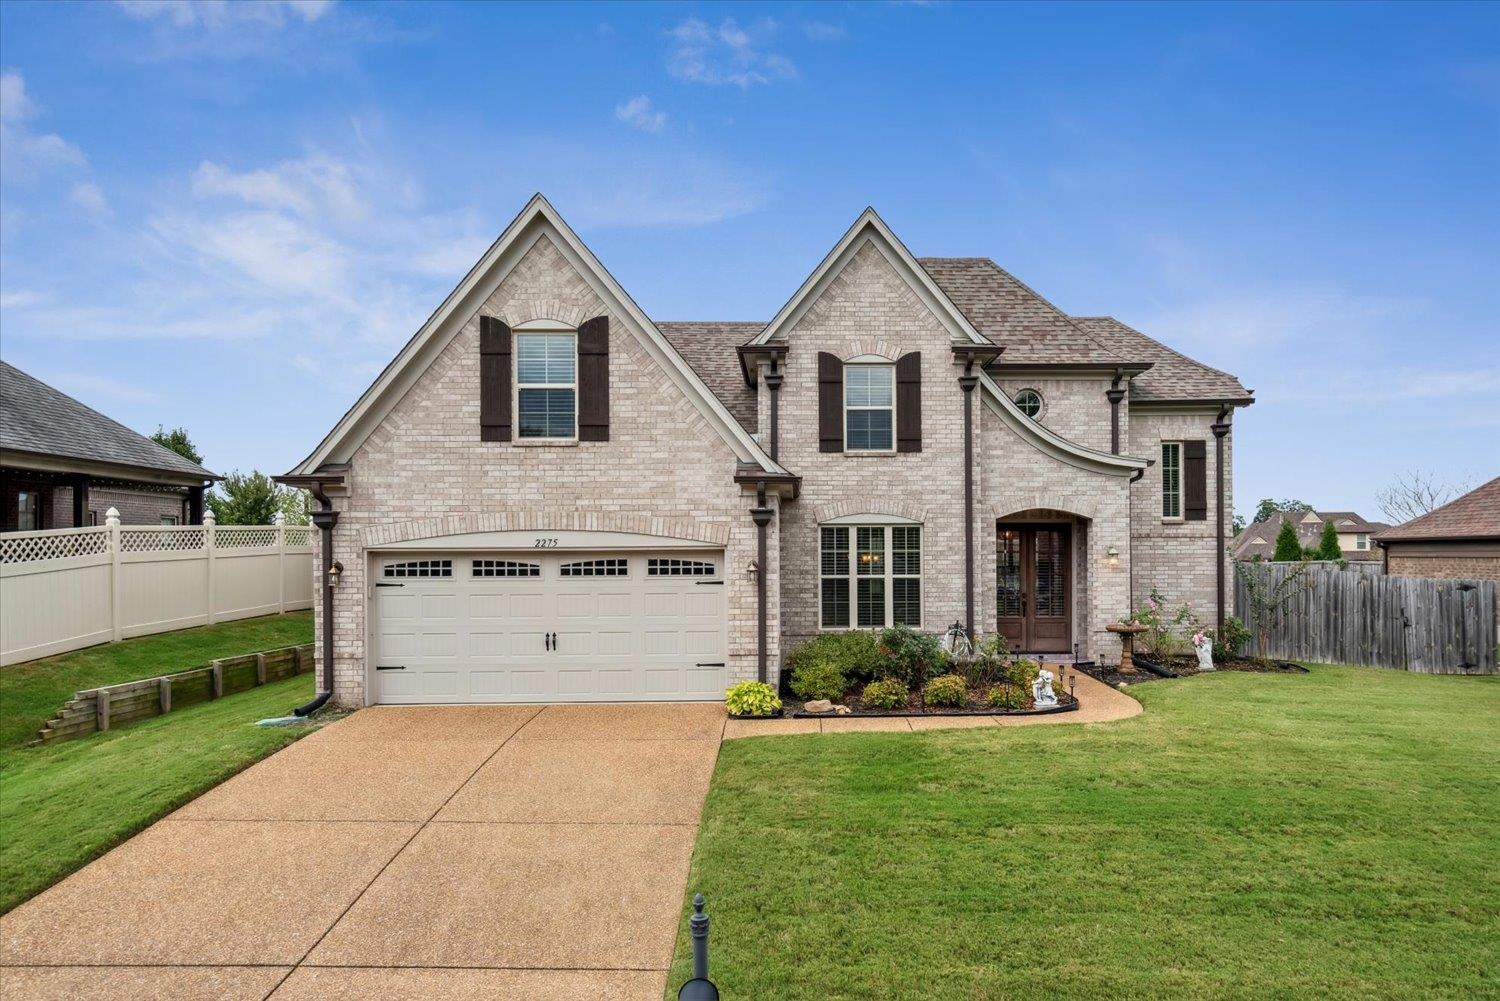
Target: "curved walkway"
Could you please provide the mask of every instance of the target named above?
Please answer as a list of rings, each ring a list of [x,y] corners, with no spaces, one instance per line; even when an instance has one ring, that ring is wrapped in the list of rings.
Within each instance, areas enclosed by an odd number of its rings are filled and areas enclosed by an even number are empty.
[[[727,720],[723,737],[730,739],[756,736],[856,732],[899,732],[996,726],[1059,725],[1107,722],[1131,717],[1142,713],[1142,705],[1132,697],[1081,672],[1063,669],[1065,689],[1067,677],[1077,676],[1074,691],[1080,702],[1080,708],[1074,712],[1033,716],[925,716],[903,717],[831,717],[816,719]]]

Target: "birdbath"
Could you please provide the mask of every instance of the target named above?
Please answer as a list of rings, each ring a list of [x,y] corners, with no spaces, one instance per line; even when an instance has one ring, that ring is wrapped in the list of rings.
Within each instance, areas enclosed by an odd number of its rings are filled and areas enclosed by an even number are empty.
[[[1122,649],[1119,667],[1120,673],[1135,673],[1132,656],[1134,636],[1149,630],[1149,626],[1137,623],[1122,623],[1107,624],[1106,630],[1121,635]]]

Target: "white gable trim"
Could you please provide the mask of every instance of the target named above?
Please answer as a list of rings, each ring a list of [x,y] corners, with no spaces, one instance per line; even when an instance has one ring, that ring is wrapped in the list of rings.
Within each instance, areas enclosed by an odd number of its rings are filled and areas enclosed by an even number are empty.
[[[766,327],[749,344],[763,345],[783,336],[795,326],[847,264],[867,244],[873,245],[909,283],[930,310],[949,331],[955,340],[984,344],[991,343],[974,328],[872,208],[866,208],[803,284]]]
[[[347,462],[460,330],[469,316],[483,304],[537,241],[547,236],[608,307],[619,317],[742,462],[754,464],[769,473],[788,475],[745,431],[651,321],[540,193],[534,196],[450,294],[317,447],[291,474],[310,475],[327,463]]]

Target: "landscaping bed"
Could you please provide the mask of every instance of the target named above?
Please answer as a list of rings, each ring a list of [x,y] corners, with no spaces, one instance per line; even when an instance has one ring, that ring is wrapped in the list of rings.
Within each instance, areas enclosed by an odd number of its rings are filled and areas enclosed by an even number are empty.
[[[1215,661],[1215,672],[1199,671],[1196,656],[1175,656],[1155,658],[1137,654],[1134,658],[1136,670],[1122,673],[1117,666],[1091,665],[1081,668],[1093,677],[1110,685],[1138,684],[1156,680],[1182,678],[1226,672],[1242,672],[1268,674],[1307,674],[1307,668],[1293,662],[1272,660],[1262,661],[1245,657],[1222,662]]]
[[[847,713],[807,711],[805,701],[791,697],[783,699],[784,713],[791,718],[901,717],[942,716],[1040,715],[1072,711],[1078,708],[1078,699],[1064,691],[1056,690],[1058,705],[1035,708],[1027,695],[1025,707],[1012,709],[990,707],[984,692],[969,689],[963,706],[927,706],[918,692],[913,695],[913,704],[901,710],[887,710],[867,705],[859,695],[850,696],[843,704],[851,711]]]

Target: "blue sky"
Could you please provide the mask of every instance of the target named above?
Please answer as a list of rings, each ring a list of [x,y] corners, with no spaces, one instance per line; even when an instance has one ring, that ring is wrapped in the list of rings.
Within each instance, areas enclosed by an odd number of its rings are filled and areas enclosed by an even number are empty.
[[[1072,314],[1112,314],[1207,362],[1236,372],[1260,399],[1238,419],[1236,493],[1241,513],[1268,494],[1375,515],[1374,493],[1402,469],[1479,482],[1500,471],[1500,6],[976,6],[958,4],[547,6],[10,2],[0,6],[0,346],[6,359],[140,430],[185,424],[214,469],[287,470],[312,447],[536,189],[543,190],[644,308],[658,319],[768,319],[866,204],[873,204],[917,255],[989,255]]]

